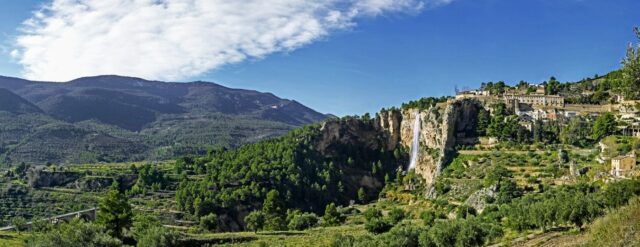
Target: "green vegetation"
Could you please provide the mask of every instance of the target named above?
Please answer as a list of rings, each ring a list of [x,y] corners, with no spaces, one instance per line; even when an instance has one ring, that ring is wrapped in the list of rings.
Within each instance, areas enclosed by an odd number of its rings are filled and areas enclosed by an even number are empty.
[[[54,247],[63,246],[76,247],[97,246],[112,247],[121,246],[121,241],[107,234],[103,226],[91,223],[86,223],[79,219],[73,219],[68,223],[62,224],[52,227],[48,230],[43,232],[36,232],[27,239],[27,246],[38,247]]]
[[[361,186],[354,186],[358,181],[354,175],[369,176],[381,182],[386,174],[393,175],[400,164],[392,151],[374,149],[364,146],[348,144],[332,146],[331,149],[317,149],[320,136],[319,126],[312,125],[294,131],[281,138],[263,141],[231,151],[216,151],[207,156],[195,160],[189,159],[179,159],[181,170],[194,174],[199,172],[192,169],[202,163],[206,167],[203,179],[187,179],[180,182],[176,194],[178,208],[196,216],[200,216],[212,213],[219,215],[225,214],[231,217],[241,212],[237,211],[238,205],[244,205],[250,212],[261,207],[253,202],[263,202],[262,208],[265,218],[265,228],[273,230],[287,228],[283,219],[286,209],[298,209],[309,212],[320,213],[329,203],[345,204],[356,197]],[[364,189],[371,194],[382,187],[372,185]],[[351,119],[333,121],[361,121]],[[323,153],[332,153],[330,158]],[[371,124],[369,121],[357,124]]]
[[[132,214],[131,207],[126,196],[120,191],[117,183],[114,183],[100,203],[96,217],[96,222],[99,224],[104,225],[110,235],[119,238],[123,237],[123,230],[129,228],[132,223]]]
[[[3,224],[13,224],[17,232],[0,233],[0,243],[33,246],[197,246],[220,245],[247,246],[473,246],[524,244],[532,238],[580,237],[589,246],[636,246],[640,240],[635,232],[640,194],[640,182],[637,178],[615,179],[607,175],[610,165],[599,161],[639,149],[640,142],[631,137],[614,136],[622,122],[612,113],[553,120],[535,120],[526,126],[509,105],[493,102],[490,106],[477,104],[462,111],[470,122],[458,121],[454,123],[454,149],[445,151],[432,147],[421,147],[420,152],[435,160],[444,158],[443,168],[431,185],[426,183],[421,170],[403,171],[409,157],[404,146],[389,142],[390,133],[380,126],[380,117],[391,117],[385,109],[372,120],[371,115],[351,116],[299,128],[280,137],[260,141],[234,149],[221,146],[163,163],[130,163],[34,167],[24,162],[5,170],[0,174],[0,209]],[[561,83],[553,77],[543,84],[546,95],[567,95],[568,101],[603,104],[611,101],[616,94],[638,97],[625,91],[635,82],[638,49],[631,49],[622,70],[576,83]],[[95,207],[97,201],[99,205],[95,223],[73,220],[52,225],[45,218],[62,213]],[[503,82],[483,84],[482,89],[497,94],[519,91],[533,93],[542,88],[523,82],[512,88]],[[430,109],[450,98],[422,98],[402,105],[402,109]],[[577,88],[595,91],[582,97],[571,93]],[[440,122],[442,106],[430,112]],[[30,231],[26,231],[26,220],[34,220]],[[596,148],[597,142],[602,142],[602,151]],[[477,143],[461,141],[478,138]],[[392,114],[401,113],[393,107]]]
[[[446,102],[449,97],[438,97],[440,98],[432,97],[426,97],[418,100],[412,101],[407,102],[409,103],[403,103],[401,107],[401,109],[428,109],[436,105],[437,103]]]
[[[597,220],[589,230],[587,235],[588,241],[587,246],[614,246],[618,247],[627,246],[634,246],[640,243],[640,231],[636,230],[640,227],[640,198],[636,198],[630,202],[628,206],[618,209],[614,211],[602,218]]]

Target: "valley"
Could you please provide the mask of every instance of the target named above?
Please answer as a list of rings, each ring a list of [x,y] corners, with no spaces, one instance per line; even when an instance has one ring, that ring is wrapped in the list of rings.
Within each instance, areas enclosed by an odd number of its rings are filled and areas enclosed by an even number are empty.
[[[502,81],[481,83],[478,89],[457,90],[455,96],[426,97],[363,115],[336,117],[319,113],[292,100],[283,100],[269,93],[227,88],[207,82],[170,83],[115,76],[83,78],[65,83],[33,82],[12,78],[0,78],[0,136],[0,152],[4,165],[0,168],[0,242],[0,246],[277,246],[321,246],[344,247],[370,246],[425,247],[480,246],[637,246],[640,242],[640,169],[637,165],[640,148],[640,49],[630,48],[622,69],[574,82],[559,82],[554,76],[539,84],[522,81],[512,86]]]

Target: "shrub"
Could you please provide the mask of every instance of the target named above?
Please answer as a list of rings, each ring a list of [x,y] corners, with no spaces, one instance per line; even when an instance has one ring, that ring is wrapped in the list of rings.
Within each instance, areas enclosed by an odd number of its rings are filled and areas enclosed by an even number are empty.
[[[216,229],[217,227],[217,215],[216,215],[212,213],[210,214],[209,214],[200,218],[200,225],[201,229],[208,231],[212,231]]]
[[[475,208],[472,207],[468,205],[462,205],[458,207],[456,214],[456,218],[459,219],[465,219],[470,216],[475,216],[477,212],[476,212]]]
[[[144,232],[137,241],[137,247],[169,247],[178,246],[179,234],[173,231],[167,229],[161,226],[158,226],[147,229]]]
[[[398,223],[403,220],[406,216],[405,211],[399,208],[394,208],[390,210],[388,214],[388,219],[390,223],[394,225]]]
[[[68,223],[63,223],[54,228],[43,232],[37,232],[27,238],[27,246],[48,247],[57,247],[61,246],[70,247],[99,246],[104,247],[112,247],[121,246],[120,240],[112,237],[108,234],[103,226],[91,223],[84,222],[79,219],[73,219]]]
[[[265,222],[265,218],[264,214],[260,211],[253,211],[247,215],[244,219],[246,226],[247,229],[256,232],[263,229]]]
[[[381,217],[376,217],[374,218],[368,219],[365,223],[365,229],[370,232],[376,234],[378,234],[386,232],[390,230],[390,229],[394,226]]]
[[[425,226],[432,226],[435,221],[436,217],[436,214],[432,211],[426,211],[421,214],[421,218],[423,221]]]
[[[342,214],[339,213],[335,204],[331,203],[326,206],[325,210],[325,214],[323,216],[323,221],[324,225],[329,226],[336,226],[341,224],[345,219]]]
[[[305,230],[314,227],[318,224],[319,219],[315,214],[311,213],[304,213],[300,214],[295,214],[291,219],[288,224],[288,228],[291,230]]]

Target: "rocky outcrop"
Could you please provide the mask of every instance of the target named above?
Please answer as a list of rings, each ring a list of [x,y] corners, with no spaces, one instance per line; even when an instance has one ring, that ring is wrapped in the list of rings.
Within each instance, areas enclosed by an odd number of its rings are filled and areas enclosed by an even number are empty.
[[[324,122],[320,130],[319,139],[315,141],[315,148],[323,155],[330,158],[335,157],[342,151],[355,148],[367,150],[393,150],[397,144],[390,141],[392,137],[391,131],[380,131],[379,126],[375,124],[374,120],[365,121],[353,118],[348,118],[340,120],[331,120]]]
[[[28,183],[31,188],[47,187],[64,186],[80,178],[81,174],[74,172],[54,172],[44,171],[40,168],[30,169],[28,175]]]
[[[474,208],[478,213],[482,213],[488,204],[487,202],[488,198],[495,199],[498,190],[497,185],[492,185],[492,186],[484,188],[475,192],[469,196],[465,202],[465,204],[470,206]]]
[[[419,135],[419,149],[416,169],[416,173],[421,175],[430,185],[439,174],[445,164],[449,161],[451,153],[457,144],[466,144],[478,142],[478,138],[475,132],[477,125],[477,116],[480,111],[485,111],[482,103],[472,99],[464,99],[460,100],[451,100],[445,103],[441,103],[427,109],[405,109],[401,111],[388,111],[380,113],[378,121],[379,129],[386,134],[389,148],[394,148],[397,144],[401,145],[410,152],[413,135],[414,122],[419,113],[421,117],[421,123]]]
[[[399,110],[393,109],[387,111],[383,111],[378,114],[377,122],[379,130],[387,134],[388,138],[387,139],[387,146],[391,149],[395,149],[400,142],[401,138],[401,125],[403,117],[402,113]]]
[[[485,111],[483,103],[473,99],[462,99],[460,100],[450,100],[426,109],[409,108],[400,110],[396,109],[385,110],[377,114],[375,119],[346,118],[339,120],[330,120],[323,123],[319,139],[314,141],[314,146],[323,156],[331,158],[345,151],[362,154],[366,150],[381,150],[392,151],[399,147],[410,153],[413,139],[416,116],[420,113],[419,150],[415,171],[425,179],[430,185],[440,173],[450,158],[457,144],[466,144],[479,142],[476,132],[477,124],[477,118],[479,111]],[[356,147],[361,150],[352,150]],[[403,169],[407,169],[407,163]]]

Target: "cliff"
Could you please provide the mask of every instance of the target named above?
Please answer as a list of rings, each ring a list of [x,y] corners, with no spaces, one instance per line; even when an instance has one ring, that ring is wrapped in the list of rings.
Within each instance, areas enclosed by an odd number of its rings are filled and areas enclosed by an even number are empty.
[[[440,173],[448,161],[457,144],[467,144],[476,143],[478,140],[475,130],[477,126],[477,116],[479,111],[485,111],[485,106],[478,101],[471,99],[462,99],[460,100],[450,100],[445,103],[441,103],[426,109],[409,108],[398,111],[386,111],[379,114],[378,127],[387,136],[388,148],[393,148],[397,145],[401,145],[410,152],[414,136],[415,118],[421,115],[419,137],[419,147],[416,168],[416,173],[422,176],[430,185]]]
[[[433,183],[450,159],[457,145],[478,143],[478,138],[476,133],[477,123],[477,118],[479,111],[486,111],[483,103],[473,99],[459,99],[440,103],[427,108],[412,108],[384,110],[378,113],[374,119],[362,118],[349,118],[329,120],[324,122],[317,137],[311,142],[313,147],[322,157],[338,160],[344,159],[341,155],[346,153],[354,157],[363,167],[344,166],[340,169],[353,178],[349,182],[353,188],[364,187],[373,191],[380,189],[382,185],[381,181],[369,173],[368,163],[384,160],[377,156],[382,151],[390,153],[399,148],[405,151],[399,153],[411,153],[412,145],[414,138],[414,128],[419,127],[418,136],[418,149],[415,170],[429,184]],[[407,155],[397,156],[393,161],[387,160],[385,164],[386,169],[394,169],[401,165],[404,170],[408,169],[409,161]],[[416,122],[416,116],[420,116],[420,121]]]

